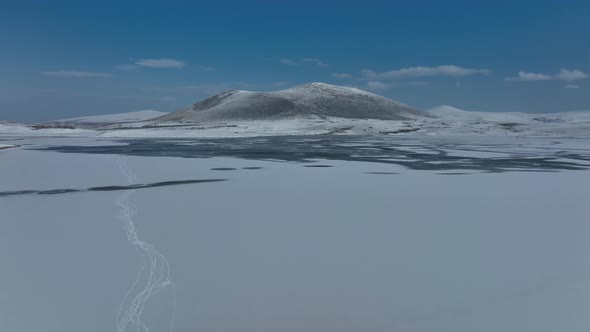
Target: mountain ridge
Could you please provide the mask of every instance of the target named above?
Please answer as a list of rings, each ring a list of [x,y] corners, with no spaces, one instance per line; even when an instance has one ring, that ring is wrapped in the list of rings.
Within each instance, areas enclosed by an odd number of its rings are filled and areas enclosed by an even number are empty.
[[[359,89],[314,82],[282,90],[267,92],[262,92],[239,90],[226,91],[195,103],[181,110],[153,119],[158,122],[201,122],[243,120],[271,120],[312,116],[369,119],[396,120],[409,120],[431,116],[427,113],[420,111],[402,103]]]

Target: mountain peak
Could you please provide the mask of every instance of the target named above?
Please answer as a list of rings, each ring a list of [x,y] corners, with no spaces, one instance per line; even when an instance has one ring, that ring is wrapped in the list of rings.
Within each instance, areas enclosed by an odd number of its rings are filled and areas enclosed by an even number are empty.
[[[367,94],[376,95],[366,91],[351,87],[334,85],[326,83],[320,82],[310,82],[312,83],[307,83],[299,85],[284,90],[282,91],[295,90],[302,90],[325,91],[330,91],[344,93],[342,92],[353,93]]]

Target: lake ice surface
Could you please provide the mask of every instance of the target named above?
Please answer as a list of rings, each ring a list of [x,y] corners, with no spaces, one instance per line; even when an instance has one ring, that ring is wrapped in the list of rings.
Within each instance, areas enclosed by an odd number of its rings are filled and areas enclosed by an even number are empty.
[[[590,140],[561,138],[469,137],[402,138],[398,137],[297,137],[167,140],[134,139],[113,141],[90,138],[3,138],[2,144],[20,146],[0,151],[0,262],[0,331],[92,332],[117,331],[117,314],[122,300],[142,266],[141,254],[128,243],[118,216],[121,210],[115,203],[128,185],[118,166],[121,159],[135,175],[138,186],[129,198],[138,234],[169,260],[177,301],[167,289],[147,301],[143,318],[150,331],[168,331],[172,319],[175,331],[541,331],[586,331],[590,323],[590,171]]]

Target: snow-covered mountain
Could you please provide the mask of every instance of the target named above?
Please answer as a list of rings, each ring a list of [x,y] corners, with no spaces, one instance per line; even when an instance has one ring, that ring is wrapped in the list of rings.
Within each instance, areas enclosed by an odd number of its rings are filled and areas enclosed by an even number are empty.
[[[227,137],[330,134],[339,135],[463,135],[514,136],[527,137],[531,136],[590,137],[590,111],[579,111],[552,113],[484,112],[466,111],[447,105],[440,106],[423,111],[418,111],[399,103],[361,90],[318,83],[312,83],[281,91],[265,93],[242,91],[227,92],[211,97],[183,110],[169,114],[153,111],[145,111],[68,119],[30,126],[10,123],[0,123],[0,135],[55,136],[146,137]]]
[[[182,110],[154,119],[158,122],[206,122],[215,121],[270,120],[315,116],[324,117],[394,120],[406,120],[427,117],[429,115],[411,107],[375,94],[354,88],[330,85],[323,83],[310,83],[279,91],[270,92],[232,91],[221,93],[198,102]]]

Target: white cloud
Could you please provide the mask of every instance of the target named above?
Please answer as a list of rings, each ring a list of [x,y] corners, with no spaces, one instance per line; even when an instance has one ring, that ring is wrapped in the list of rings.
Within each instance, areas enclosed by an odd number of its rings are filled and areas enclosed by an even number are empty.
[[[319,59],[315,58],[306,58],[301,61],[311,63],[319,67],[327,67],[330,66]]]
[[[160,59],[142,59],[136,62],[135,64],[142,67],[159,68],[181,68],[185,66],[185,63],[181,61],[172,59],[164,58]]]
[[[319,67],[328,67],[329,65],[321,60],[316,58],[292,59],[288,58],[283,58],[278,60],[285,65],[294,66],[299,65],[310,64]]]
[[[565,85],[564,88],[569,89],[577,89],[581,87],[579,85],[569,84],[567,85]]]
[[[375,77],[379,75],[378,74],[376,71],[368,69],[364,69],[360,71],[360,73],[361,75],[367,78],[371,77]]]
[[[85,78],[100,77],[102,78],[106,77],[110,77],[113,75],[109,73],[96,72],[78,71],[76,71],[58,70],[60,71],[47,71],[41,72],[41,74],[47,76],[62,77]]]
[[[371,90],[383,90],[391,88],[392,86],[391,84],[387,84],[379,81],[368,81],[367,84],[367,88]]]
[[[559,73],[552,75],[533,73],[519,71],[518,76],[514,77],[506,77],[505,80],[515,82],[537,81],[558,80],[567,81],[571,81],[583,79],[590,77],[590,75],[579,70],[574,69],[574,70],[561,69]]]
[[[380,81],[367,81],[366,85],[366,89],[371,90],[384,90],[393,88],[404,87],[420,87],[427,86],[431,83],[424,81],[415,81],[395,82],[387,83]]]
[[[553,77],[549,76],[549,75],[519,71],[518,76],[514,77],[506,77],[505,80],[508,81],[518,82],[533,81],[544,81],[553,79]]]
[[[590,77],[590,75],[587,74],[579,70],[572,70],[562,69],[559,73],[555,75],[555,78],[559,80],[570,81],[578,80],[583,79]]]
[[[284,59],[280,59],[279,61],[284,64],[289,65],[294,65],[296,64],[293,60],[285,58]]]
[[[343,79],[352,78],[352,75],[348,73],[332,73],[331,76],[332,76],[339,79]]]
[[[372,80],[391,80],[406,79],[438,76],[461,77],[476,75],[488,75],[491,71],[486,69],[477,69],[465,68],[453,65],[442,65],[444,66],[428,67],[421,66],[406,68],[384,72],[378,72],[368,69],[361,70],[361,75],[365,77],[365,79]]]

